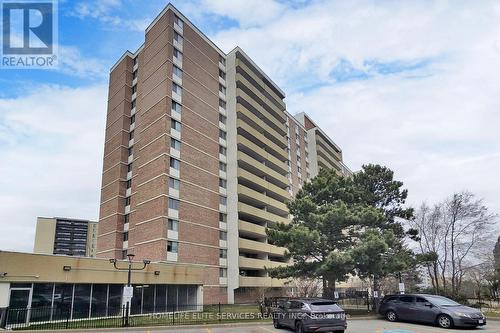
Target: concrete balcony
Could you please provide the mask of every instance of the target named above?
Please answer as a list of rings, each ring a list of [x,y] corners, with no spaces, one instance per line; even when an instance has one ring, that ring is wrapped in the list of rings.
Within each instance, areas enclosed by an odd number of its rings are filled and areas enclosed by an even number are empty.
[[[280,121],[273,116],[248,94],[240,88],[237,88],[237,95],[247,102],[262,115],[262,119],[266,119],[266,123],[272,123],[272,127],[281,133],[279,134],[286,135],[287,131],[285,122]]]
[[[239,66],[240,68],[257,82],[258,82],[260,87],[265,91],[280,105],[283,110],[287,108],[284,101],[270,88],[265,84],[263,82],[248,66],[239,59],[236,59],[236,66]]]
[[[238,196],[241,202],[244,196],[245,197],[245,201],[253,203],[257,205],[263,205],[267,206],[267,210],[277,214],[286,215],[289,213],[287,206],[284,203],[269,197],[264,194],[242,185],[238,185]]]
[[[288,264],[283,262],[278,262],[267,260],[248,258],[241,256],[239,258],[239,265],[240,269],[260,269],[262,270],[266,268],[274,268],[278,267],[285,266]]]
[[[285,187],[289,185],[289,182],[286,176],[282,175],[248,155],[243,152],[238,151],[237,156],[238,161],[240,161],[239,165],[246,170],[255,174],[261,177],[265,177],[274,184],[281,187]]]
[[[333,146],[337,146],[332,142],[329,142],[329,140],[325,140],[318,130],[316,130],[316,134],[315,136],[317,145],[319,145],[326,151],[331,155],[334,156],[335,161],[336,160],[341,160],[342,158],[341,152],[336,150]]]
[[[250,277],[240,276],[239,279],[239,286],[242,287],[281,287],[285,285],[285,280],[275,279],[273,279],[269,277]]]
[[[250,82],[243,76],[239,72],[236,75],[236,81],[241,82],[244,86],[252,91],[261,102],[266,104],[268,108],[272,110],[273,117],[282,123],[286,122],[286,117],[284,111],[277,106],[266,96]]]
[[[252,217],[254,219],[264,222],[284,223],[286,224],[290,222],[288,218],[282,217],[272,213],[263,210],[241,202],[238,202],[238,210],[241,214],[245,214]]]
[[[285,135],[280,134],[274,129],[261,119],[256,116],[255,114],[250,111],[244,106],[241,104],[237,104],[237,112],[243,115],[249,119],[257,125],[265,133],[270,137],[270,140],[284,148],[287,147],[287,141]]]
[[[237,144],[245,146],[249,150],[251,154],[258,154],[261,158],[266,160],[266,164],[271,167],[268,163],[272,164],[272,169],[281,174],[286,175],[288,170],[288,168],[285,162],[280,160],[273,155],[269,153],[259,146],[250,140],[241,135],[237,135]],[[239,149],[242,150],[244,149]]]
[[[240,234],[256,237],[266,237],[266,228],[262,226],[252,223],[240,220],[238,221]]]
[[[267,192],[271,192],[275,197],[278,196],[283,202],[286,200],[290,200],[291,198],[289,194],[286,190],[279,187],[269,182],[242,168],[238,168],[238,178],[244,179],[246,181],[250,182],[258,188],[262,190]]]
[[[259,253],[270,254],[278,256],[284,256],[285,248],[278,247],[270,244],[251,240],[239,238],[239,249],[244,250],[250,253]]]
[[[271,150],[269,153],[273,155],[276,158],[281,161],[285,161],[288,159],[288,155],[285,149],[279,146],[267,138],[260,132],[258,130],[247,123],[240,119],[237,119],[237,128],[240,128],[251,135],[257,140],[263,142],[265,147]]]

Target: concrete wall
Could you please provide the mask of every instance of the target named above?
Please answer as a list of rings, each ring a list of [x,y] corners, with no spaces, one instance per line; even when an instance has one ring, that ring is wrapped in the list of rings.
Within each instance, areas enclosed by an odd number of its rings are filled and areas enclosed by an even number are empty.
[[[37,217],[36,229],[34,247],[33,252],[41,254],[53,254],[55,236],[56,222],[56,218],[51,218]]]

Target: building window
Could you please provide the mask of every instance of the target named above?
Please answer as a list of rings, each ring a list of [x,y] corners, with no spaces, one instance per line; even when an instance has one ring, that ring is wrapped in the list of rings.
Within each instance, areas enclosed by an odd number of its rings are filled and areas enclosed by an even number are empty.
[[[136,79],[138,74],[138,71],[136,70],[134,71],[133,72],[133,79]]]
[[[223,205],[227,205],[227,197],[223,196],[220,196],[220,204]]]
[[[134,130],[133,130],[129,132],[129,140],[132,140],[134,137]]]
[[[225,240],[223,241],[227,240],[227,232],[225,231],[219,231],[219,236],[220,240]]]
[[[227,165],[225,164],[227,163],[219,162],[219,167],[220,171],[224,171],[224,173],[227,169]]]
[[[169,187],[173,189],[179,190],[180,188],[180,181],[178,179],[172,178],[170,176],[169,181]]]
[[[219,84],[219,91],[224,94],[226,94],[226,89],[220,82]]]
[[[131,172],[132,170],[132,163],[129,163],[127,166],[127,172]]]
[[[179,121],[172,119],[171,120],[171,128],[176,130],[180,132],[181,130],[181,123]]]
[[[127,250],[123,250],[122,253],[122,259],[127,259],[127,258],[128,251]]]
[[[183,40],[182,36],[178,33],[174,31],[174,40],[181,44],[182,44]]]
[[[220,129],[219,130],[219,137],[224,140],[226,140],[227,135],[226,132]]]
[[[219,68],[219,77],[225,80],[226,76],[226,74],[223,70]]]
[[[226,102],[221,99],[219,99],[219,106],[224,109],[226,109]]]
[[[169,207],[170,209],[179,210],[180,202],[179,200],[171,198],[169,198]]]
[[[131,103],[131,107],[133,110],[136,106],[136,99],[134,99]]]
[[[181,104],[178,103],[174,101],[172,101],[172,103],[171,110],[177,113],[181,114],[182,108]]]
[[[297,169],[298,173],[301,174],[301,167],[298,166]]]
[[[173,65],[173,74],[182,79],[183,71],[179,68],[177,66]]]
[[[132,88],[132,94],[136,93],[137,91],[137,87],[135,84]]]
[[[131,188],[131,180],[127,180],[126,183],[126,187],[127,189]]]
[[[177,170],[180,170],[180,161],[176,159],[171,157],[170,160],[170,167]]]
[[[225,65],[226,61],[225,63],[225,59],[224,56],[223,56],[219,54],[219,62],[223,65]]]
[[[133,154],[133,147],[129,147],[128,150],[128,156],[132,156]]]
[[[226,156],[227,152],[227,148],[222,146],[219,146],[219,154],[221,154],[225,156]]]
[[[220,249],[219,254],[219,258],[223,259],[227,259],[227,249]]]
[[[226,123],[227,117],[221,114],[219,114],[219,122],[220,122],[225,125]]]
[[[177,232],[179,227],[179,221],[177,220],[172,219],[168,219],[168,230],[175,231]]]
[[[183,28],[183,21],[176,15],[174,15],[174,23],[178,25],[179,27]]]
[[[227,269],[225,268],[220,268],[219,271],[219,276],[222,278],[227,278]]]
[[[130,204],[131,200],[130,197],[126,197],[125,200],[125,206],[131,205]]]
[[[124,224],[129,223],[129,214],[125,214],[127,215],[124,215]]]
[[[223,213],[219,213],[219,220],[220,222],[224,222],[227,223],[227,214]]]
[[[182,61],[183,57],[183,56],[182,52],[175,48],[173,50],[173,55],[177,60]]]
[[[172,241],[167,241],[167,251],[173,253],[178,253],[178,242]]]
[[[132,115],[130,118],[130,124],[133,125],[131,124],[135,123],[135,115]]]
[[[174,83],[172,85],[172,91],[177,94],[181,96],[182,94],[182,89],[178,84]]]
[[[175,149],[180,151],[181,147],[181,143],[180,141],[173,138],[171,138],[171,148]]]
[[[219,187],[226,188],[227,186],[227,180],[220,178],[219,179]]]
[[[128,236],[129,236],[128,232],[124,232],[123,235],[123,241],[128,241]]]

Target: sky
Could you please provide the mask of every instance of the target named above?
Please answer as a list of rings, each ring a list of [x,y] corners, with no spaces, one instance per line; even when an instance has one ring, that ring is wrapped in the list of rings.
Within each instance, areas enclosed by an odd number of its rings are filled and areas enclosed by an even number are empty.
[[[185,0],[171,2],[226,53],[238,45],[285,91],[287,108],[290,113],[307,112],[342,149],[345,163],[354,171],[369,162],[389,166],[409,191],[408,204],[417,207],[424,201],[430,204],[441,200],[456,191],[469,190],[476,194],[494,212],[500,212],[500,1],[430,1],[234,0]],[[109,68],[127,50],[135,51],[143,42],[145,28],[169,2],[156,0],[112,0],[78,1],[60,0],[58,9],[59,67],[55,70],[0,70],[0,181],[0,250],[32,251],[37,216],[63,216],[98,220]]]

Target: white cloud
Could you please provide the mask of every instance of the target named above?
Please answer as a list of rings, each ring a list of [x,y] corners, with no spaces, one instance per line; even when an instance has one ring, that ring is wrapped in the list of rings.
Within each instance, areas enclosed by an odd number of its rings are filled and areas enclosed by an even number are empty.
[[[212,13],[230,18],[238,21],[240,25],[244,27],[253,26],[261,26],[275,19],[285,11],[286,7],[277,1],[271,0],[247,0],[243,1],[225,0],[202,0],[200,5],[203,10],[212,12]]]
[[[92,1],[80,2],[76,4],[73,10],[70,14],[81,19],[91,18],[100,21],[105,26],[109,28],[122,29],[143,32],[152,20],[151,18],[143,19],[127,19],[117,14],[117,11],[123,8],[123,2],[120,0],[96,0]],[[138,15],[134,11],[133,16]],[[132,7],[131,5],[127,5],[128,7]],[[140,5],[144,7],[144,4]]]
[[[307,111],[343,149],[346,163],[354,169],[359,169],[363,163],[376,162],[393,168],[409,189],[411,203],[416,204],[423,199],[439,200],[456,190],[469,189],[483,197],[491,208],[500,213],[500,179],[496,174],[500,166],[500,135],[498,129],[500,122],[500,105],[497,68],[500,68],[500,3],[492,1],[470,2],[427,1],[423,2],[315,1],[297,7],[289,6],[276,17],[258,26],[247,27],[235,8],[223,14],[243,22],[240,27],[218,32],[213,38],[226,52],[239,44],[287,93],[287,107],[291,113]],[[353,69],[370,77],[360,80],[343,81],[341,77],[331,74],[344,61],[351,64]],[[374,61],[385,65],[389,72],[370,71],[369,64]],[[397,70],[398,63],[422,63],[412,70]]]
[[[69,75],[94,79],[103,79],[107,78],[109,72],[109,68],[104,61],[99,59],[82,55],[77,47],[60,45],[58,48],[59,49],[58,64],[57,70],[65,74]]]
[[[93,219],[98,219],[98,210],[104,134],[105,113],[107,87],[100,85],[73,89],[55,86],[40,86],[22,97],[10,99],[0,99],[0,158],[3,162],[0,166],[0,173],[4,175],[0,181],[0,192],[2,231],[0,235],[1,250],[12,250],[32,251],[37,216],[64,216]]]

